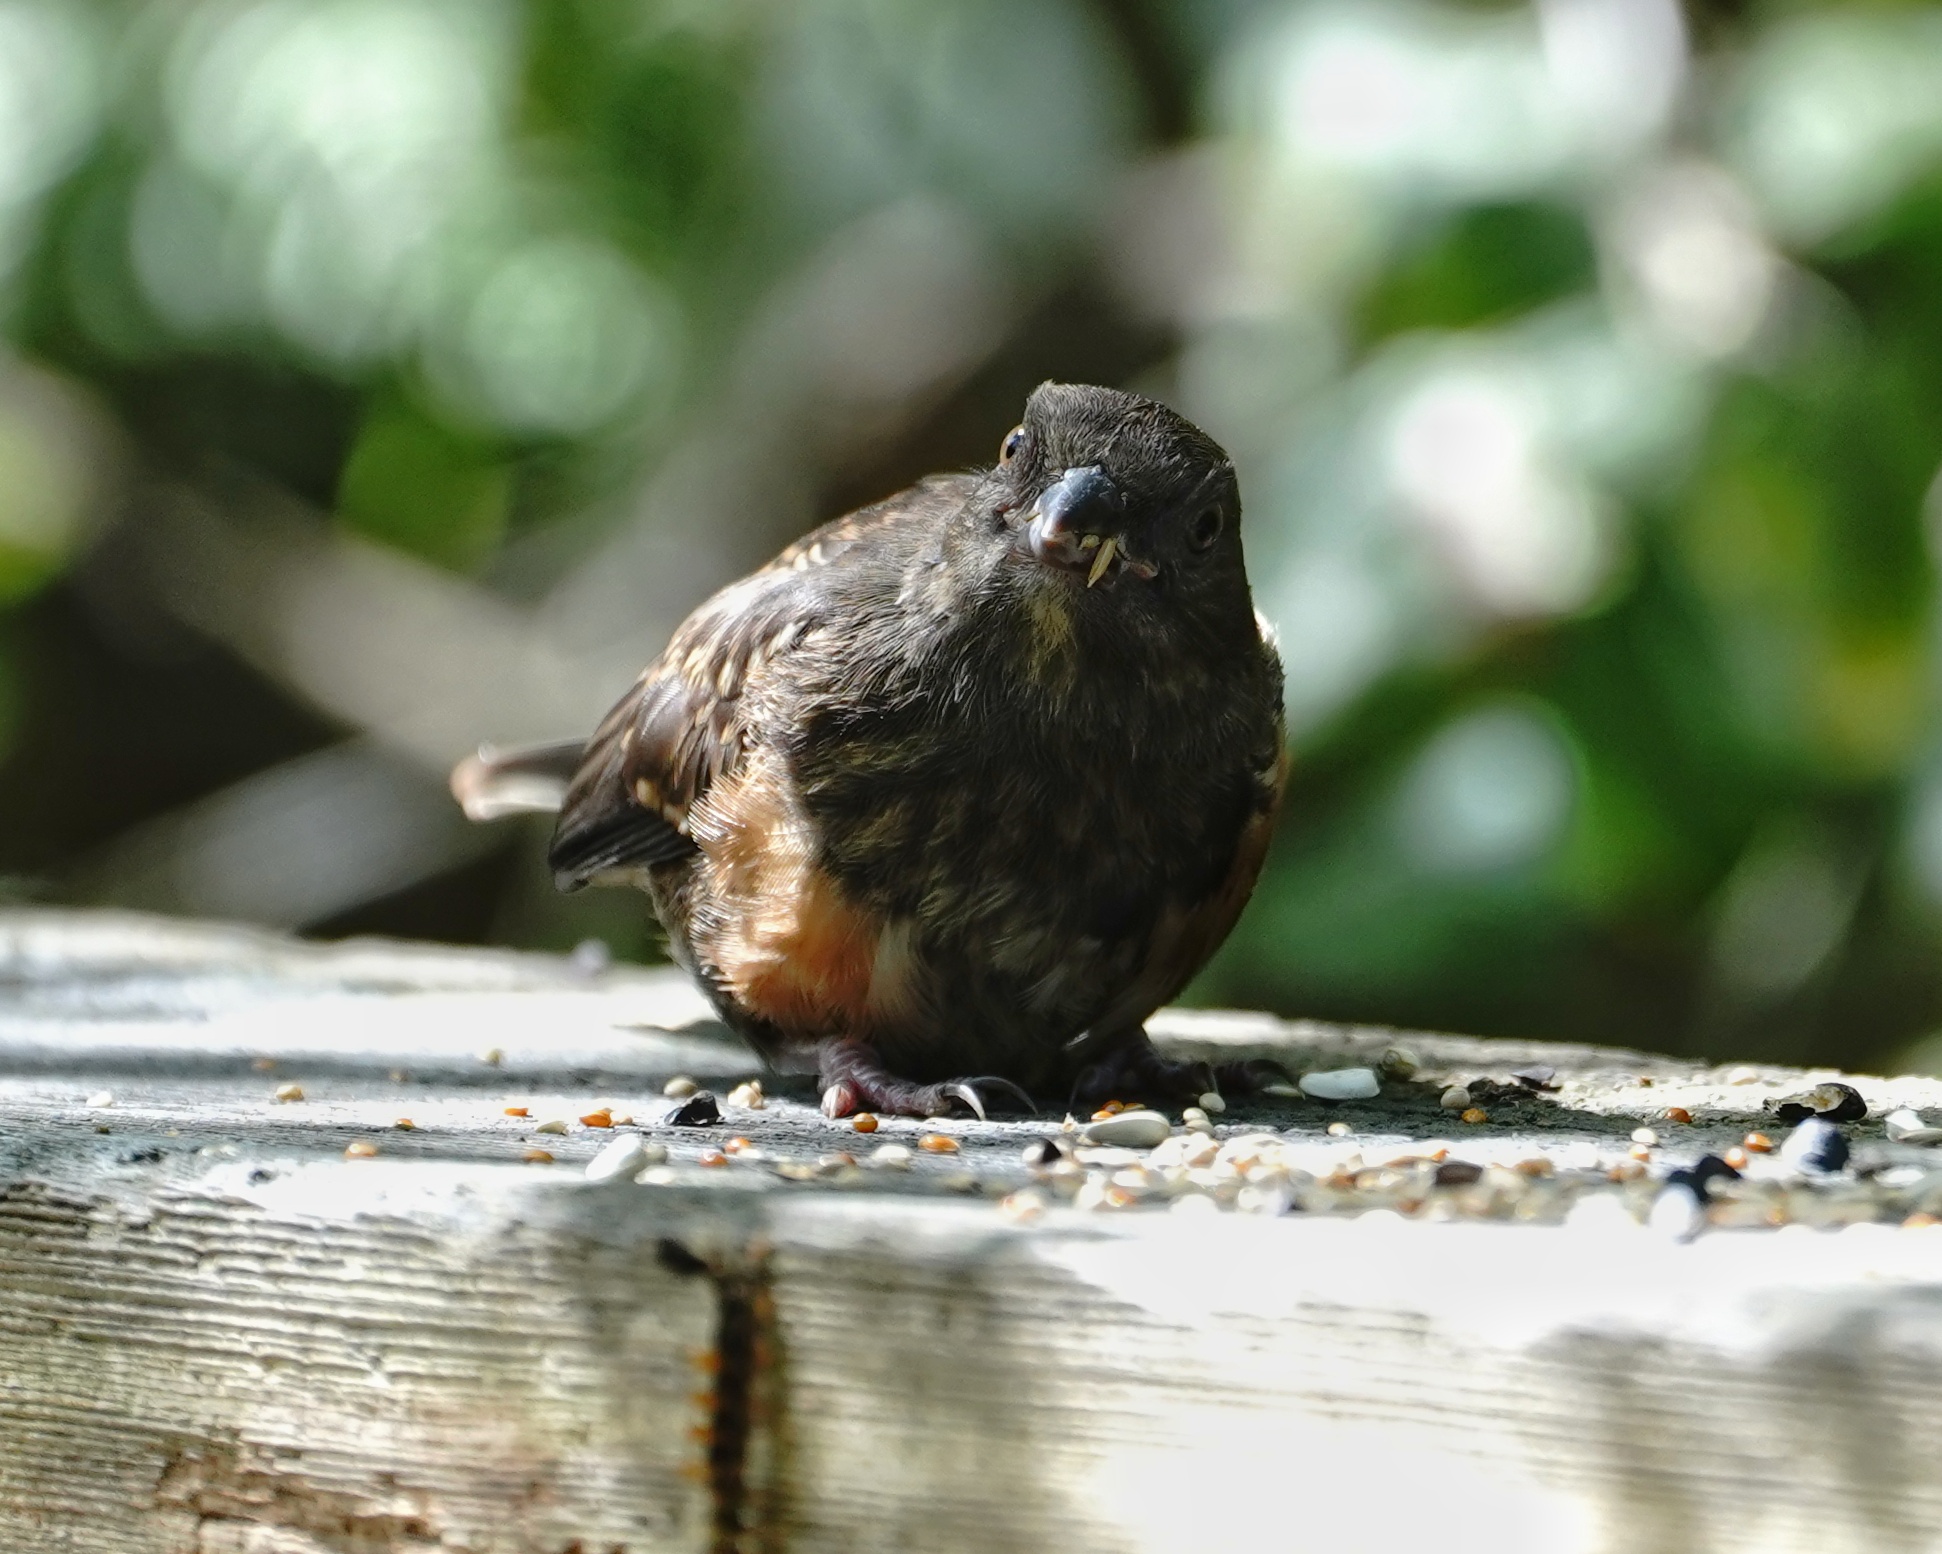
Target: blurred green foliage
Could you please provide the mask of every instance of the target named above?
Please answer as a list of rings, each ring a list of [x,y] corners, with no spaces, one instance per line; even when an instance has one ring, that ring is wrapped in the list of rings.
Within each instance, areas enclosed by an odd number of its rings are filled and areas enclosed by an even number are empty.
[[[504,541],[508,511],[510,475],[506,460],[486,440],[464,434],[412,405],[395,401],[372,405],[344,461],[336,495],[339,518],[370,536],[454,569],[473,569],[487,561]]]
[[[1405,250],[1372,281],[1357,310],[1356,333],[1370,341],[1416,329],[1458,329],[1490,324],[1586,289],[1596,280],[1596,253],[1581,216],[1573,210],[1546,204],[1485,205],[1455,212],[1422,238],[1420,248]]]
[[[253,915],[328,932],[363,926],[558,945],[595,931],[629,954],[648,948],[637,902],[552,900],[531,836],[448,833],[435,783],[456,739],[584,724],[686,605],[817,518],[926,471],[984,459],[1038,376],[1107,376],[1167,397],[1225,441],[1241,466],[1257,595],[1285,645],[1298,777],[1258,901],[1195,995],[1327,1015],[1855,1064],[1942,1059],[1942,749],[1935,608],[1942,444],[1942,8],[1799,3],[1678,9],[1668,0],[1538,0],[1533,4],[1112,0],[180,0],[0,0],[0,608],[0,864],[44,894]],[[138,726],[148,783],[110,785],[111,730]],[[265,879],[325,882],[280,897]]]

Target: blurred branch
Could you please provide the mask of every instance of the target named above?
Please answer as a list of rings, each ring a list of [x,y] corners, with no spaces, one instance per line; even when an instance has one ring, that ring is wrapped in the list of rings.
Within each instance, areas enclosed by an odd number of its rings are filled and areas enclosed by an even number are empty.
[[[574,658],[546,639],[528,616],[474,585],[394,552],[329,529],[284,494],[258,487],[235,493],[219,508],[206,494],[179,487],[157,493],[138,534],[157,594],[168,610],[336,718],[427,767],[440,770],[487,735],[510,740],[543,737],[588,724],[600,711],[601,685],[615,683],[607,666]]]
[[[321,922],[356,906],[417,884],[502,845],[505,833],[468,825],[452,806],[442,784],[392,753],[360,739],[278,766],[140,826],[86,860],[64,884],[64,896],[97,904],[298,928]]]

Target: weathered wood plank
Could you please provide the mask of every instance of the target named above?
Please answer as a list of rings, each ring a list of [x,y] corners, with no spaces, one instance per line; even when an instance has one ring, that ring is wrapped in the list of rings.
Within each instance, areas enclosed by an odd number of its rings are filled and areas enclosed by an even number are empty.
[[[1723,1070],[1636,1054],[1411,1035],[1423,1080],[1336,1108],[1298,1102],[1229,1113],[1217,1133],[1267,1129],[1317,1177],[1307,1215],[1084,1213],[1061,1204],[1015,1219],[992,1199],[1028,1180],[1018,1147],[1047,1123],[945,1124],[959,1149],[890,1169],[803,1170],[821,1155],[915,1141],[925,1126],[890,1121],[870,1140],[819,1117],[806,1090],[707,1131],[658,1124],[660,1080],[678,1069],[715,1082],[753,1071],[678,979],[527,957],[385,945],[305,946],[243,930],[53,913],[0,914],[0,1550],[129,1554],[612,1554],[612,1550],[1191,1550],[1209,1546],[1650,1553],[1942,1550],[1942,1229],[1716,1230],[1682,1245],[1637,1225],[1651,1183],[1604,1184],[1635,1126],[1679,1103],[1697,1116],[1650,1152],[1655,1173],[1738,1138],[1771,1100],[1819,1076]],[[1375,1057],[1396,1033],[1174,1011],[1158,1023],[1174,1051],[1273,1054],[1296,1066]],[[1353,1171],[1437,1133],[1468,1160],[1541,1161],[1553,1174],[1391,1194],[1406,1210],[1362,1213]],[[588,1183],[578,1170],[612,1131],[534,1132],[610,1096],[673,1158],[650,1182]],[[1880,1111],[1942,1102],[1934,1079],[1857,1080],[1877,1117],[1848,1129],[1867,1161],[1942,1205],[1937,1152],[1883,1142]],[[1559,1070],[1555,1092],[1499,1096],[1489,1125],[1466,1129],[1437,1106],[1438,1088],[1536,1061]],[[1871,1183],[1850,1175],[1774,1199],[1775,1215],[1835,1223],[1878,1214]],[[713,1168],[698,1163],[732,1130],[757,1149]],[[519,1164],[538,1145],[560,1164]]]
[[[0,1199],[0,1542],[9,1549],[176,1554],[252,1551],[529,1550],[695,1550],[709,1548],[709,1489],[700,1474],[718,1306],[708,1281],[664,1267],[651,1226],[617,1236],[506,1216],[488,1174],[424,1182],[437,1166],[325,1167],[264,1187],[233,1165],[192,1188],[127,1197],[17,1182]]]
[[[1364,1220],[1234,1218],[1008,1231],[971,1210],[796,1202],[781,1216],[771,1270],[790,1397],[789,1548],[802,1550],[1073,1551],[1177,1550],[1222,1545],[1339,1550],[1468,1549],[1502,1551],[1926,1550],[1942,1545],[1942,1236],[1876,1228],[1721,1237],[1682,1247],[1630,1226],[1405,1225]]]

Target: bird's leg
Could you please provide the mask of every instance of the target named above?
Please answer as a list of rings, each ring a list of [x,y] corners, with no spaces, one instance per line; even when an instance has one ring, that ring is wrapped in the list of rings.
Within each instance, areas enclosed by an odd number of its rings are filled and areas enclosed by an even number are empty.
[[[1291,1083],[1291,1076],[1277,1064],[1264,1060],[1233,1061],[1215,1064],[1168,1059],[1159,1053],[1143,1029],[1137,1029],[1106,1043],[1087,1042],[1100,1055],[1078,1072],[1072,1086],[1071,1103],[1074,1110],[1088,1110],[1109,1099],[1138,1100],[1161,1104],[1192,1100],[1209,1091],[1236,1096],[1254,1094],[1270,1083]]]
[[[997,1076],[970,1077],[930,1084],[918,1084],[891,1074],[871,1047],[853,1038],[827,1038],[818,1045],[818,1056],[821,1108],[826,1116],[838,1118],[865,1111],[921,1118],[950,1115],[954,1110],[969,1111],[982,1120],[992,1099],[1016,1100],[1025,1112],[1037,1112],[1029,1096],[1016,1084]]]

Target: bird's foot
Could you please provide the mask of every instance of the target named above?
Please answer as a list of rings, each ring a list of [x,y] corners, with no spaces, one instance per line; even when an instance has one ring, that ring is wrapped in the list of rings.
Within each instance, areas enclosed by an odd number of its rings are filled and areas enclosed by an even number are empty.
[[[923,1118],[968,1112],[983,1121],[996,1102],[1017,1103],[1018,1108],[1035,1115],[1037,1109],[1028,1094],[1013,1082],[997,1076],[970,1077],[922,1085],[890,1074],[870,1047],[849,1037],[824,1040],[818,1052],[822,1112],[831,1119],[866,1112]]]
[[[1160,1054],[1143,1031],[1109,1049],[1106,1054],[1079,1072],[1073,1083],[1070,1103],[1073,1110],[1089,1110],[1108,1100],[1138,1100],[1160,1105],[1195,1100],[1207,1092],[1239,1097],[1258,1093],[1270,1084],[1293,1084],[1292,1076],[1278,1064],[1267,1060],[1242,1060],[1216,1064],[1168,1059]]]

